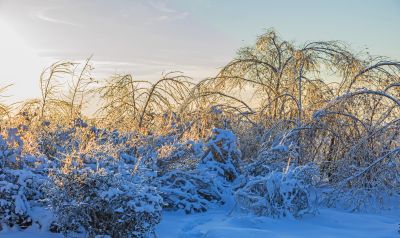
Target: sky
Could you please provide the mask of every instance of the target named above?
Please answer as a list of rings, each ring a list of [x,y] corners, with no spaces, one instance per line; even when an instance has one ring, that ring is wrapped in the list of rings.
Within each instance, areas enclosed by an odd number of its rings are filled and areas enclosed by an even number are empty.
[[[156,80],[164,73],[177,70],[196,79],[212,76],[225,64],[233,58],[239,48],[254,43],[256,37],[271,28],[275,29],[283,39],[301,44],[316,40],[339,40],[347,42],[356,50],[366,50],[375,55],[383,55],[400,61],[400,0],[306,0],[302,1],[290,0],[112,0],[0,0],[0,87],[13,83],[6,94],[11,95],[12,101],[16,101],[39,96],[39,75],[43,69],[58,60],[82,61],[92,55],[95,77],[102,78],[117,73],[121,74],[130,73],[137,79]]]

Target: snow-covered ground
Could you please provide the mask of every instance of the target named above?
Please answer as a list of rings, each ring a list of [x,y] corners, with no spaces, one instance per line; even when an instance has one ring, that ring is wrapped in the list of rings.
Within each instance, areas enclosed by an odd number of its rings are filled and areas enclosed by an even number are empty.
[[[398,232],[400,220],[400,209],[388,211],[384,211],[378,214],[351,213],[334,209],[320,209],[319,214],[314,217],[305,217],[300,220],[290,219],[274,219],[266,217],[257,217],[236,212],[232,213],[229,210],[219,209],[208,211],[209,212],[190,215],[186,215],[181,212],[164,212],[162,221],[157,227],[156,231],[159,238],[171,238],[198,237],[216,238],[269,237],[361,237],[400,237]],[[36,228],[31,228],[23,232],[13,231],[6,231],[0,232],[0,237],[9,238],[24,238],[28,237],[37,238],[54,238],[63,236],[40,231]]]

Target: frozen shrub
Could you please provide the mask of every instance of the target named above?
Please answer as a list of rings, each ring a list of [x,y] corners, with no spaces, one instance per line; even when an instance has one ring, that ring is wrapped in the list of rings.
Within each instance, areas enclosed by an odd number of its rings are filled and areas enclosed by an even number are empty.
[[[22,228],[26,228],[32,224],[32,220],[29,215],[29,211],[30,207],[26,197],[24,189],[26,184],[32,181],[29,179],[19,179],[19,175],[12,172],[18,172],[2,169],[0,169],[0,218],[0,229],[2,223],[10,227],[17,225]]]
[[[244,168],[246,174],[250,176],[269,176],[270,172],[276,170],[280,171],[284,171],[286,168],[292,161],[289,161],[289,158],[292,158],[289,151],[289,148],[283,145],[278,145],[271,148],[265,149],[267,148],[262,148],[258,153],[257,159],[253,163],[247,164]]]
[[[233,182],[237,177],[238,179],[240,173],[239,168],[241,157],[241,153],[238,146],[236,137],[231,131],[227,130],[220,129],[214,128],[213,133],[211,137],[207,142],[206,146],[207,150],[200,163],[198,169],[200,170],[212,178],[219,180],[221,178],[228,182]]]
[[[301,166],[290,170],[286,173],[275,171],[273,171],[266,176],[261,176],[253,177],[242,187],[237,190],[235,194],[236,199],[240,207],[257,215],[270,216],[275,218],[291,216],[298,218],[306,214],[315,214],[317,209],[317,199],[315,191],[313,187],[314,179],[318,178],[317,175],[317,169],[313,166]]]
[[[39,187],[43,177],[39,174],[34,173],[34,171],[38,172],[42,169],[40,161],[36,158],[32,156],[23,157],[22,155],[23,143],[18,134],[17,129],[12,128],[7,130],[7,136],[5,138],[0,135],[0,158],[1,162],[0,167],[0,229],[2,224],[10,227],[17,226],[21,228],[26,228],[32,224],[32,220],[29,213],[32,203],[35,204],[39,200],[41,195]]]
[[[89,141],[94,140],[94,136],[92,135],[92,131],[85,126],[80,126],[80,124],[71,125],[67,126],[55,125],[51,124],[42,125],[42,127],[37,129],[38,130],[37,135],[37,147],[38,152],[44,155],[49,159],[62,158],[64,157],[64,154],[68,154],[81,148],[86,146]],[[80,123],[84,123],[82,120]]]
[[[216,201],[221,201],[221,196],[219,192],[215,187],[212,180],[199,174],[180,171],[172,171],[160,178],[161,184],[161,190],[164,202],[164,207],[168,209],[181,209],[188,213],[199,212],[203,212],[207,210],[211,202]]]
[[[158,150],[158,158],[157,160],[158,174],[162,176],[164,174],[175,170],[188,171],[192,170],[196,168],[201,158],[204,154],[204,142],[187,141],[183,143],[174,143],[162,145]]]
[[[41,176],[32,172],[27,169],[22,169],[16,170],[4,168],[0,168],[0,223],[9,226],[9,227],[18,226],[23,229],[29,227],[33,223],[30,213],[31,207],[39,204],[39,200],[42,198],[42,194],[40,190],[40,184],[44,181],[44,177]]]
[[[400,199],[400,158],[399,156],[400,148],[397,148],[376,159],[368,166],[363,167],[347,166],[347,171],[343,171],[341,175],[344,178],[329,190],[324,192],[324,201],[328,206],[335,207],[339,207],[353,211],[368,211],[373,210],[378,211],[389,208],[398,207],[398,202]],[[340,169],[345,170],[344,165],[340,164],[338,165],[344,166]],[[345,178],[343,175],[347,175]]]
[[[288,122],[284,121],[277,123],[267,130],[263,131],[263,136],[258,139],[260,144],[257,151],[253,152],[254,157],[248,158],[242,169],[244,174],[247,176],[267,176],[272,171],[285,171],[291,166],[297,166],[300,160],[300,156],[299,152],[300,148],[298,141],[299,141],[299,134],[297,128],[288,128]]]
[[[259,150],[262,145],[263,141],[265,140],[265,136],[267,128],[260,123],[258,124],[252,125],[248,125],[246,124],[238,128],[235,128],[235,133],[239,139],[240,141],[240,149],[242,153],[242,158],[243,162],[249,162],[256,157]]]
[[[124,174],[111,172],[103,169],[95,170],[85,168],[81,169],[75,169],[68,173],[63,173],[59,171],[55,171],[51,176],[52,182],[48,185],[48,199],[52,208],[56,214],[57,220],[53,225],[53,230],[59,231],[68,234],[76,232],[87,232],[91,238],[99,235],[107,235],[113,237],[147,237],[153,235],[154,231],[154,226],[160,222],[161,216],[161,208],[162,200],[155,188],[144,183],[137,176],[124,176]]]
[[[15,128],[11,128],[7,130],[7,133],[5,137],[3,137],[0,133],[0,168],[10,167],[14,168],[18,168],[20,165],[20,159],[23,147],[23,142],[19,136],[18,134],[18,130]]]
[[[169,209],[181,209],[188,213],[205,211],[214,203],[218,203],[223,204],[227,198],[231,196],[231,187],[240,175],[239,167],[241,154],[238,148],[236,136],[230,130],[213,129],[213,134],[207,142],[203,145],[203,149],[198,148],[200,143],[192,144],[194,147],[189,154],[187,149],[184,150],[182,160],[186,163],[197,163],[197,166],[180,166],[160,177],[162,195],[164,200],[164,206]],[[176,156],[178,152],[171,154]]]

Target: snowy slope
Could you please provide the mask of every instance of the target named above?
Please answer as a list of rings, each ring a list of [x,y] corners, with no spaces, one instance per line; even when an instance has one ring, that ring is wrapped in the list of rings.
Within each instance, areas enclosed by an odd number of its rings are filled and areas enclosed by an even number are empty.
[[[372,214],[350,213],[333,209],[321,209],[318,215],[314,217],[306,217],[300,220],[290,219],[273,219],[265,217],[258,217],[235,212],[231,213],[227,210],[217,209],[209,212],[190,215],[186,215],[181,212],[164,212],[162,221],[156,229],[157,237],[162,238],[173,238],[196,237],[219,238],[266,237],[358,237],[400,237],[398,230],[398,223],[400,223],[400,210],[384,211],[379,214]],[[30,237],[37,238],[41,237],[48,238],[62,237],[58,235],[40,231],[36,228],[31,228],[26,231],[21,232],[15,231],[4,231],[0,233],[0,237],[9,238],[21,238]]]

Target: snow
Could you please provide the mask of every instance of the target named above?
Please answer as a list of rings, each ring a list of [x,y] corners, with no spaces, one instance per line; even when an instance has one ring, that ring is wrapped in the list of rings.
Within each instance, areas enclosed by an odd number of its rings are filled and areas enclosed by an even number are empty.
[[[156,228],[157,237],[162,238],[178,238],[193,237],[216,238],[236,238],[249,237],[253,238],[278,237],[329,237],[361,237],[365,238],[372,237],[399,237],[400,209],[389,210],[378,213],[352,213],[336,209],[321,208],[316,216],[305,217],[299,220],[291,218],[276,219],[245,214],[237,211],[232,212],[230,209],[219,208],[203,213],[199,213],[188,215],[181,211],[175,212],[164,212],[162,221]],[[55,234],[39,230],[37,226],[33,226],[24,231],[9,230],[0,232],[0,238],[23,238],[27,237],[36,238],[42,237],[47,238],[54,238],[63,237],[59,234]]]
[[[400,235],[397,231],[400,220],[400,210],[386,211],[379,214],[370,214],[350,213],[333,209],[321,209],[319,214],[314,217],[306,217],[299,220],[286,218],[282,219],[274,219],[266,217],[259,217],[235,212],[231,213],[227,210],[216,210],[205,213],[195,214],[186,216],[179,213],[164,213],[163,219],[156,229],[158,237],[194,237],[221,238],[225,237],[229,238],[254,237],[324,237],[397,237]]]

